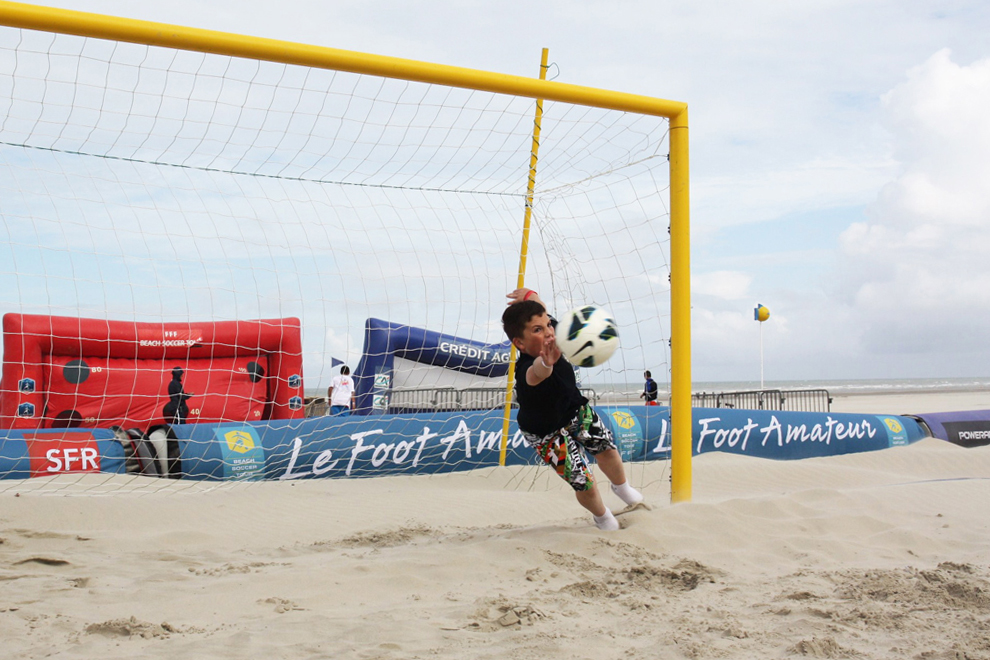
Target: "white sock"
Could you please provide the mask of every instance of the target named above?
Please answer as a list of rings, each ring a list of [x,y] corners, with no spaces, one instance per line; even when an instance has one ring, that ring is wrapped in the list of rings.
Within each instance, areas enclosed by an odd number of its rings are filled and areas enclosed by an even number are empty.
[[[612,491],[627,505],[631,506],[638,503],[642,502],[644,499],[643,495],[636,489],[629,485],[628,481],[618,485],[612,483],[611,487]]]
[[[618,521],[614,516],[610,510],[606,507],[605,513],[601,516],[593,516],[597,528],[603,531],[616,531],[620,528]]]

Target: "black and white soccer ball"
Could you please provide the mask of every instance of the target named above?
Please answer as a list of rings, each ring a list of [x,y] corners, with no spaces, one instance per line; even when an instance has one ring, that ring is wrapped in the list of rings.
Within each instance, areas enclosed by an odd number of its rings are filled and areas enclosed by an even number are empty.
[[[556,342],[563,356],[575,366],[590,367],[602,364],[613,355],[619,344],[617,327],[609,312],[602,308],[591,305],[586,305],[571,310],[559,320],[556,330]]]

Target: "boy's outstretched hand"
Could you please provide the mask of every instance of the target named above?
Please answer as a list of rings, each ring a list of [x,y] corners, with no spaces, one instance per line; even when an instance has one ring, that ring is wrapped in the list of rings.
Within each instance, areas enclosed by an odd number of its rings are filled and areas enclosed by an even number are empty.
[[[521,288],[518,288],[506,295],[509,300],[506,305],[510,305],[527,300],[534,300],[543,305],[542,301],[534,290],[525,287]]]
[[[562,354],[555,340],[555,335],[545,337],[540,357],[547,366],[552,368],[554,364],[558,361]]]

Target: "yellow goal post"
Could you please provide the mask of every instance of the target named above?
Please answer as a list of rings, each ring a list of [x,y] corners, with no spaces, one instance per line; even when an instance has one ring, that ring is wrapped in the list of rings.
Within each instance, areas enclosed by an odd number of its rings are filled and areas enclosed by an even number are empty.
[[[671,354],[671,498],[674,503],[691,500],[691,447],[692,443],[690,295],[688,118],[686,103],[583,86],[430,63],[216,31],[11,2],[0,0],[0,25],[17,28],[123,42],[317,68],[496,93],[666,118],[669,122]]]

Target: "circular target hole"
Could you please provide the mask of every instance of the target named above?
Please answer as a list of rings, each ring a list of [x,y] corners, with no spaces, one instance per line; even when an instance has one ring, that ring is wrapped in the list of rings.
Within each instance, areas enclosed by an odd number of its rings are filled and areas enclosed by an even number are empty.
[[[63,410],[56,415],[52,423],[52,428],[75,428],[81,426],[83,419],[82,415],[75,410]]]
[[[67,382],[78,385],[88,379],[91,370],[88,364],[82,358],[68,362],[63,368],[63,375]]]
[[[252,361],[247,364],[246,370],[252,383],[257,383],[265,376],[265,371],[262,365],[256,361]]]

